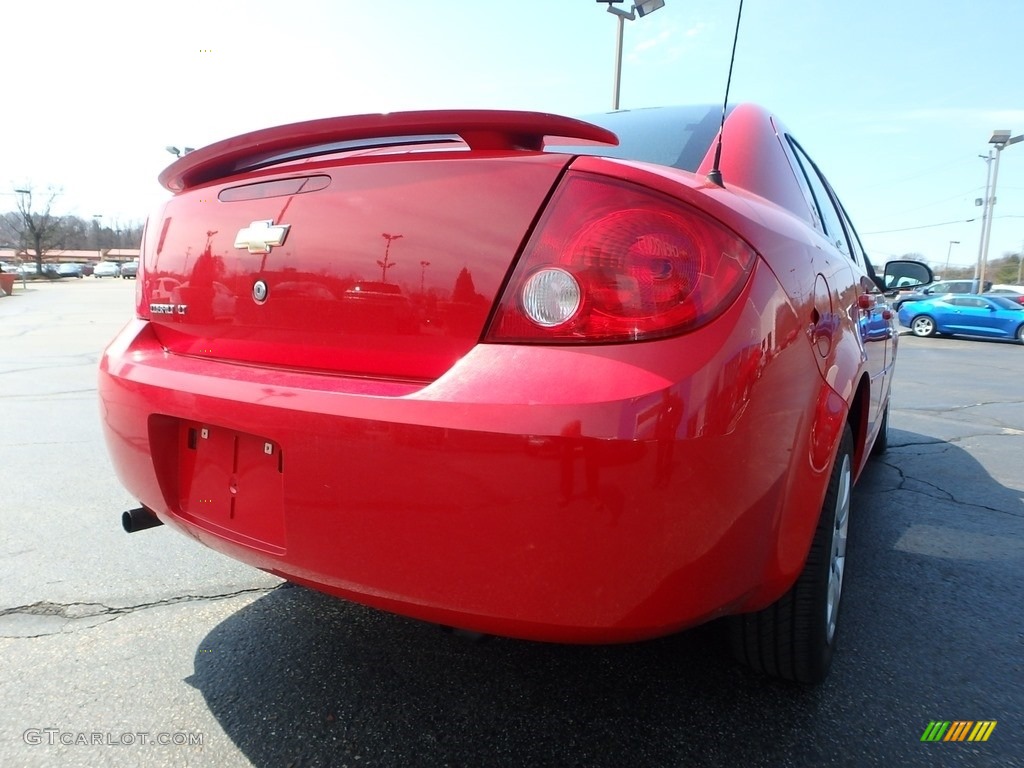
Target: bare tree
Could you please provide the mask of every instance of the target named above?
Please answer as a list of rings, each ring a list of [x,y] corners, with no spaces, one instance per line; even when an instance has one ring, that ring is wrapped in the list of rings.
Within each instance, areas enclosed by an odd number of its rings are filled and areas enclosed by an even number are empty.
[[[52,211],[54,202],[61,193],[59,188],[49,187],[43,198],[45,202],[40,211],[34,209],[32,186],[25,186],[17,190],[17,210],[13,225],[21,248],[34,258],[37,270],[42,273],[42,262],[49,251],[62,247],[64,229],[62,217],[54,215]]]
[[[17,225],[20,220],[20,216],[14,212],[7,212],[0,215],[0,248],[18,248],[20,238]]]
[[[140,248],[143,224],[134,220],[114,220],[112,227],[100,227],[95,219],[87,220],[75,215],[65,215],[58,220],[61,233],[59,240],[60,247],[72,250],[95,250],[110,248]],[[0,248],[12,248],[23,251],[28,245],[21,233],[25,230],[23,215],[19,212],[12,211],[0,214]]]

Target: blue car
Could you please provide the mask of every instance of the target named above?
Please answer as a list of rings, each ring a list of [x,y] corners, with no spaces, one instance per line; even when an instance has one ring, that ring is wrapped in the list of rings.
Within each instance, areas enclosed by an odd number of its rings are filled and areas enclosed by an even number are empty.
[[[901,306],[898,313],[900,324],[911,329],[915,336],[925,337],[937,334],[958,335],[1011,339],[1024,343],[1024,306],[1002,296],[976,295],[950,295],[944,297],[906,303]]]

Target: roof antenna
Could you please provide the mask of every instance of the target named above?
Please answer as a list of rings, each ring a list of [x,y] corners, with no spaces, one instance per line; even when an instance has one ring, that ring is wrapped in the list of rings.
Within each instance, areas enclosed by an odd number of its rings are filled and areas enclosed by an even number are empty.
[[[724,187],[722,176],[719,166],[721,158],[722,144],[722,137],[726,116],[726,112],[737,43],[743,4],[743,0],[739,0],[739,6],[732,50],[723,106],[720,130],[718,136],[713,165],[706,179],[719,186]]]

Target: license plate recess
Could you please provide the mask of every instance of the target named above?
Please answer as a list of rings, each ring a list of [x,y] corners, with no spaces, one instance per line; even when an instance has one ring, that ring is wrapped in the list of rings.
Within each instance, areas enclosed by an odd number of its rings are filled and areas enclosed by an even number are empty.
[[[284,461],[280,446],[272,440],[203,423],[180,421],[178,435],[179,473],[178,496],[182,513],[209,528],[216,528],[220,534],[246,544],[262,543],[270,551],[283,552],[286,540],[283,501],[283,483]]]

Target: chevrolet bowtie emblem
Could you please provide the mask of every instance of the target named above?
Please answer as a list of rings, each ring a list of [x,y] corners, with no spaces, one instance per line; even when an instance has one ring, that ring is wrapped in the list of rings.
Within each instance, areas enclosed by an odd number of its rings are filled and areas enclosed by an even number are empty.
[[[274,246],[282,246],[291,225],[274,225],[273,220],[253,221],[248,227],[239,230],[234,243],[235,248],[246,248],[249,253],[269,253]]]

